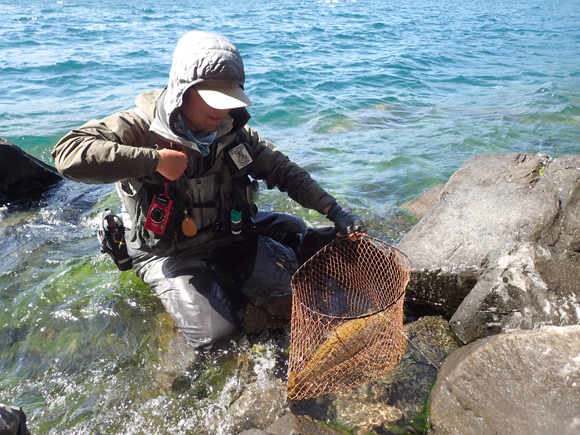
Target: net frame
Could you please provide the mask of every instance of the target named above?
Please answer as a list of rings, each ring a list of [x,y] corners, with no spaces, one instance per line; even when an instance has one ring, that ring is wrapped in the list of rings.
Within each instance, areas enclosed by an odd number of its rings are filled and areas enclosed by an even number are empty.
[[[302,400],[359,386],[384,375],[400,361],[406,349],[406,338],[399,332],[403,327],[403,306],[406,286],[409,280],[411,263],[407,256],[388,243],[365,234],[359,241],[352,242],[345,238],[337,238],[318,252],[298,269],[292,278],[292,311],[287,393],[291,400]]]

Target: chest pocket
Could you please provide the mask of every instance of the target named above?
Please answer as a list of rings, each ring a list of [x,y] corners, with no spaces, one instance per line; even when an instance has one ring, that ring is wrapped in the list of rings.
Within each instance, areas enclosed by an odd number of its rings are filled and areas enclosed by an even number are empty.
[[[220,206],[219,202],[220,196],[219,190],[220,180],[220,173],[216,173],[205,176],[189,179],[191,199],[189,202],[189,214],[200,230],[215,224],[219,218],[219,210]]]

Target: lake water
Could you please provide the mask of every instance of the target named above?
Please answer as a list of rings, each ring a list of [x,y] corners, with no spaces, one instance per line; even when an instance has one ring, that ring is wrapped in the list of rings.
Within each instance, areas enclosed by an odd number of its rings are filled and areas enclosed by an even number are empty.
[[[238,47],[246,65],[246,90],[253,102],[250,125],[306,169],[344,205],[350,206],[362,217],[373,234],[394,243],[414,224],[398,207],[413,197],[448,179],[469,157],[483,153],[534,152],[558,156],[580,153],[580,1],[529,0],[497,1],[421,0],[414,1],[344,0],[306,1],[251,0],[207,1],[3,0],[0,5],[0,135],[51,165],[50,149],[62,135],[88,120],[131,107],[138,93],[166,84],[173,49],[179,37],[189,30],[213,31],[229,37]],[[119,206],[110,186],[91,186],[66,182],[48,195],[37,210],[0,209],[0,402],[24,406],[34,434],[160,433],[229,433],[235,429],[228,416],[228,379],[221,381],[220,390],[190,404],[168,395],[159,376],[172,363],[166,352],[174,328],[161,307],[132,273],[121,274],[99,251],[94,233],[100,209]],[[315,213],[306,213],[281,194],[264,190],[259,199],[264,207],[300,214],[311,226],[326,223]],[[255,367],[271,368],[276,344],[269,344],[256,357]]]

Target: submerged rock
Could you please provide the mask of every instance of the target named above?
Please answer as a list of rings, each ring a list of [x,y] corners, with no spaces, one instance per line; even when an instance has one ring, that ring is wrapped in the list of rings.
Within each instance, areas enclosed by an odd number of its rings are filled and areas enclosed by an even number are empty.
[[[439,308],[451,315],[475,285],[482,270],[482,263],[488,253],[513,242],[534,242],[570,251],[580,251],[580,234],[577,230],[580,225],[580,156],[568,156],[552,160],[548,155],[515,153],[500,155],[479,155],[471,158],[450,179],[442,188],[433,207],[413,229],[402,238],[397,247],[411,258],[413,269],[407,292],[408,300],[418,300]]]
[[[454,333],[465,343],[494,334],[512,329],[533,329],[543,325],[567,326],[580,323],[580,254],[567,251],[562,251],[533,243],[519,243],[507,247],[491,254],[485,262],[484,271],[474,288],[464,300],[450,321]]]
[[[14,202],[20,205],[25,205],[46,191],[64,178],[53,168],[28,154],[15,145],[0,137],[0,206]]]
[[[482,434],[543,435],[548,434],[571,435],[580,433],[580,326],[556,327],[550,326],[537,331],[520,331],[502,334],[479,340],[459,349],[449,356],[445,362],[431,397],[431,430],[433,435],[469,434],[474,435]]]
[[[315,421],[311,418],[307,416],[299,416],[292,413],[288,413],[273,423],[266,429],[266,433],[273,435],[296,435],[300,434],[309,435],[347,435],[345,431],[325,425]]]

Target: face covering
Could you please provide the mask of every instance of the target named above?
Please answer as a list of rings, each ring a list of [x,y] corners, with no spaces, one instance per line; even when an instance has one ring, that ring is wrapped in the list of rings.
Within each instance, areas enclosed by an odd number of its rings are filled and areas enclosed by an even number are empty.
[[[217,135],[217,131],[211,133],[205,134],[205,132],[201,132],[201,136],[197,136],[190,130],[187,127],[184,123],[180,115],[179,114],[175,123],[176,129],[181,132],[191,141],[197,144],[204,158],[210,153],[209,147],[213,142]]]

